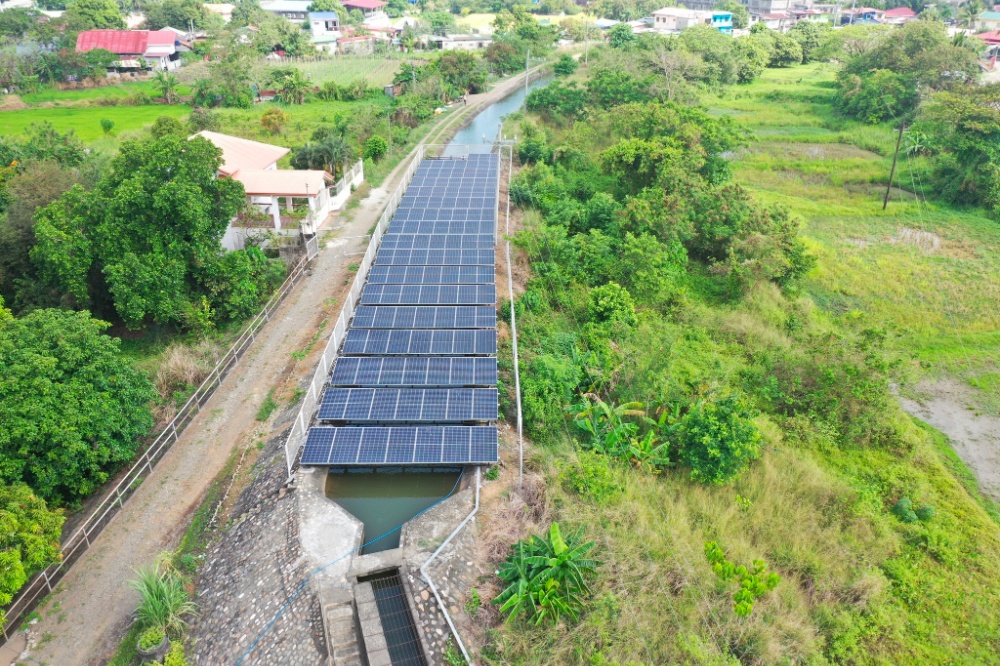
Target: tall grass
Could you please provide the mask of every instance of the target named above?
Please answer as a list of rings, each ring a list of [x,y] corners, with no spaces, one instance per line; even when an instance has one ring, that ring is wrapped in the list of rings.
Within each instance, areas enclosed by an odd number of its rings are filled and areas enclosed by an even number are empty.
[[[137,611],[138,623],[144,627],[159,627],[180,635],[187,626],[187,617],[195,613],[196,608],[189,596],[179,575],[161,561],[156,566],[144,568],[137,571],[137,578],[131,582],[132,587],[140,593],[141,599]]]

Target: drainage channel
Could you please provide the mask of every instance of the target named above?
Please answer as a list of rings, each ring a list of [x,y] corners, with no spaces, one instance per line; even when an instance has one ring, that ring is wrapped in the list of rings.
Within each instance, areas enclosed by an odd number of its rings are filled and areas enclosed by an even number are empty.
[[[390,572],[366,578],[359,579],[355,595],[369,666],[427,666],[420,640],[413,622],[405,591],[397,569]]]

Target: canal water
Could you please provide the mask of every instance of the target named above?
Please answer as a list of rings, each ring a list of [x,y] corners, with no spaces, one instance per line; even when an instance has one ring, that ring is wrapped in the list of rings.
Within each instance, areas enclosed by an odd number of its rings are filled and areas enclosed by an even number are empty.
[[[346,471],[328,474],[325,489],[326,496],[335,501],[364,524],[364,541],[367,542],[410,520],[416,515],[450,493],[455,487],[461,473],[459,469],[394,468],[375,471]],[[384,551],[400,547],[400,529],[364,548],[362,554]]]
[[[503,117],[521,108],[526,96],[525,89],[523,85],[508,97],[493,104],[483,110],[472,120],[470,124],[458,132],[450,144],[451,146],[468,145],[491,144],[496,140]],[[552,76],[546,76],[528,84],[528,91],[547,86],[552,80]]]

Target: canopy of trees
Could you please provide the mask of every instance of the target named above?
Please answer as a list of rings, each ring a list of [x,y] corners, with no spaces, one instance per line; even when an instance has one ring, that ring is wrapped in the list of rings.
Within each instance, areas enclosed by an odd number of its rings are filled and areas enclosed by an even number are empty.
[[[215,177],[221,161],[221,151],[205,139],[184,140],[173,135],[158,139],[125,143],[93,191],[76,186],[36,215],[36,244],[30,255],[47,287],[66,293],[77,307],[95,308],[115,316],[134,329],[155,321],[199,328],[219,319],[248,317],[263,300],[272,285],[283,277],[280,267],[271,267],[260,251],[253,248],[223,255],[220,242],[227,226],[244,201],[242,187],[237,181]]]
[[[69,31],[78,32],[94,29],[125,29],[126,26],[122,18],[118,4],[113,0],[72,0],[66,4],[66,9],[63,19]]]
[[[43,308],[16,319],[8,317],[0,326],[0,367],[4,367],[4,381],[0,383],[0,420],[5,425],[0,431],[0,477],[5,485],[25,482],[43,498],[58,505],[86,497],[118,467],[132,458],[138,445],[137,439],[148,431],[153,422],[148,406],[155,394],[149,380],[122,358],[116,340],[101,333],[109,325],[91,318],[88,313]]]

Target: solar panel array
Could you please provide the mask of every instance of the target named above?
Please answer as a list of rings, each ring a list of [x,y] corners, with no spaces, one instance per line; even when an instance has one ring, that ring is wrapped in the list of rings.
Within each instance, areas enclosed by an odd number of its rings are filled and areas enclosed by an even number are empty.
[[[310,429],[301,459],[302,465],[397,465],[490,464],[498,460],[498,432],[494,423],[498,417],[495,252],[499,159],[497,155],[471,155],[460,159],[426,159],[420,164],[384,235],[320,407],[318,419],[325,424]]]

